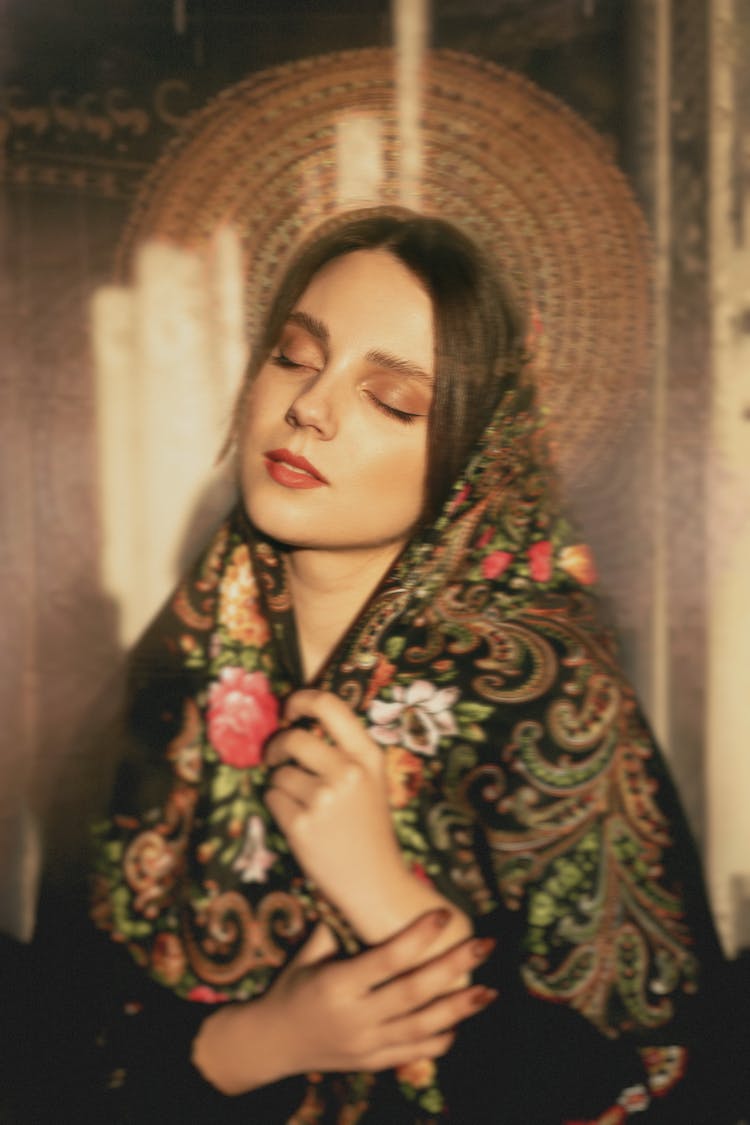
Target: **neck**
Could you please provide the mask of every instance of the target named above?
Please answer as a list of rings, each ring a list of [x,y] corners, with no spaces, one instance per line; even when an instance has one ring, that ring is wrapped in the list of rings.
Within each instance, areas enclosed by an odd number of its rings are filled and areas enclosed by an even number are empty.
[[[354,552],[342,552],[305,549],[292,550],[287,557],[287,573],[294,606],[303,677],[306,683],[316,676],[402,549],[402,542]]]

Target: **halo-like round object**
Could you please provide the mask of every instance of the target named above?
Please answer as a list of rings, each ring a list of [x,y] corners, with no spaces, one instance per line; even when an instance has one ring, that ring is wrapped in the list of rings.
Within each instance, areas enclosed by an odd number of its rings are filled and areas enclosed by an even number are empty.
[[[533,364],[562,473],[569,482],[581,481],[612,441],[649,378],[651,305],[648,235],[645,222],[626,181],[596,133],[568,107],[521,76],[471,56],[438,49],[428,53],[424,76],[421,128],[423,152],[420,209],[455,221],[498,257],[512,279],[533,325]],[[193,116],[147,177],[122,240],[121,263],[127,263],[137,242],[159,236],[187,246],[198,246],[227,221],[241,230],[248,263],[247,306],[251,330],[262,315],[281,270],[302,240],[317,224],[343,210],[338,194],[337,139],[339,123],[354,114],[374,119],[381,133],[382,175],[378,188],[346,206],[401,202],[399,136],[394,51],[370,48],[308,58],[266,70],[228,88]]]

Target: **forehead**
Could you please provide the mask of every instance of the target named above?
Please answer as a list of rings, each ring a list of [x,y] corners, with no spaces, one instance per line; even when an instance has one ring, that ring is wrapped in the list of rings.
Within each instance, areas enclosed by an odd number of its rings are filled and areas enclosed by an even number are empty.
[[[410,359],[431,362],[433,349],[433,311],[430,297],[420,280],[397,258],[384,249],[354,251],[331,260],[316,273],[295,305],[295,311],[302,311],[321,321],[330,335],[354,339],[360,338],[371,347],[408,349]]]

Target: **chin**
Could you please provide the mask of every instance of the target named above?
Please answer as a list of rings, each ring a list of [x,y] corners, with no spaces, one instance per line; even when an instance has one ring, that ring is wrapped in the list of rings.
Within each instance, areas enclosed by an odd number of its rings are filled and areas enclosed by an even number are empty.
[[[278,546],[286,550],[303,550],[339,553],[369,552],[390,549],[399,550],[409,537],[410,531],[397,535],[373,535],[371,528],[360,537],[355,535],[346,538],[333,534],[316,535],[311,533],[310,520],[281,520],[277,517],[264,518],[264,513],[257,513],[246,507],[247,514],[253,526],[262,534],[273,541]]]
[[[255,529],[281,547],[292,548],[303,546],[303,542],[306,537],[300,528],[290,527],[286,521],[271,517],[265,518],[263,512],[257,512],[251,507],[245,505],[245,510],[250,522]]]
[[[274,541],[278,546],[289,549],[302,548],[323,548],[326,544],[310,532],[316,521],[310,513],[285,513],[279,510],[283,506],[279,503],[249,503],[243,500],[246,513],[250,522],[261,534]]]
[[[300,497],[280,495],[276,490],[271,495],[263,487],[243,490],[243,503],[250,522],[261,533],[287,549],[351,552],[362,552],[398,548],[406,542],[419,524],[419,514],[415,514],[413,520],[400,522],[395,530],[391,521],[382,528],[362,524],[362,510],[353,511],[347,510],[331,511],[329,505],[317,506],[309,493],[301,493]]]

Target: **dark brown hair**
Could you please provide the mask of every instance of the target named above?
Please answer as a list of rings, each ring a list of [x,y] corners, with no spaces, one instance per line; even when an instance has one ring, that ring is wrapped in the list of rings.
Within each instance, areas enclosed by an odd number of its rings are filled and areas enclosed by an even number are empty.
[[[418,278],[432,299],[435,330],[435,390],[429,418],[427,482],[423,518],[435,517],[479,435],[493,413],[508,382],[518,372],[523,361],[524,322],[499,271],[470,239],[449,222],[400,209],[378,208],[330,224],[310,240],[293,261],[276,292],[262,335],[253,353],[235,416],[235,434],[241,417],[246,390],[276,343],[292,310],[316,273],[331,260],[357,250],[387,250]]]

